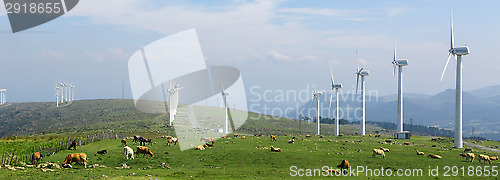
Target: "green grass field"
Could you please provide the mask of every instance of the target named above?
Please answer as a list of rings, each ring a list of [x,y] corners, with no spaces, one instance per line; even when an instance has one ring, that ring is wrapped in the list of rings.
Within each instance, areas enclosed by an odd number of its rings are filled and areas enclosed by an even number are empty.
[[[96,177],[100,178],[104,175],[112,179],[120,179],[124,178],[143,179],[155,178],[164,179],[195,179],[208,177],[215,179],[276,179],[291,178],[294,172],[290,170],[290,166],[295,166],[299,169],[322,169],[323,166],[336,167],[343,159],[347,159],[352,167],[363,166],[373,170],[382,168],[387,169],[396,175],[398,169],[422,169],[422,177],[409,177],[413,179],[431,178],[428,173],[429,168],[439,168],[439,177],[444,177],[446,171],[445,166],[465,167],[465,179],[491,179],[492,177],[477,176],[471,177],[467,176],[469,166],[472,167],[499,166],[500,162],[496,161],[491,165],[476,162],[465,162],[465,158],[459,156],[463,149],[453,149],[452,139],[448,139],[438,142],[431,142],[429,138],[423,137],[414,137],[410,140],[397,140],[397,143],[410,142],[410,146],[392,144],[392,145],[378,143],[392,138],[386,135],[379,138],[364,136],[350,136],[336,137],[332,136],[305,138],[300,135],[294,144],[286,143],[292,136],[278,136],[278,141],[274,142],[267,135],[259,138],[248,135],[246,139],[236,138],[219,139],[214,146],[202,151],[191,150],[181,151],[175,146],[165,146],[167,139],[154,139],[155,144],[150,147],[156,156],[152,157],[140,155],[133,160],[127,160],[123,158],[123,148],[119,140],[106,140],[78,147],[76,151],[70,150],[64,150],[52,156],[46,157],[42,160],[60,164],[68,153],[83,152],[88,155],[89,165],[96,164],[103,165],[109,168],[90,168],[84,169],[82,165],[74,165],[74,169],[60,169],[53,172],[43,172],[39,169],[31,168],[15,171],[8,170],[4,168],[0,169],[0,177],[11,179],[29,178],[38,179],[92,179]],[[372,159],[372,149],[382,147],[390,149],[385,158],[376,157]],[[441,155],[444,159],[432,159],[426,156],[417,156],[415,150]],[[261,149],[272,145],[281,148],[283,152],[272,152],[268,149]],[[115,169],[123,163],[130,165],[131,169]],[[96,154],[97,150],[107,149],[108,154],[102,155]],[[158,167],[162,162],[170,165],[171,169]],[[366,173],[359,173],[358,179],[366,179]],[[362,140],[362,143],[351,143],[358,140]],[[453,175],[453,171],[449,170],[448,175]],[[315,178],[332,178],[315,176]],[[495,172],[487,170],[490,174]],[[498,155],[486,152],[490,155]],[[459,171],[458,177],[462,175]]]

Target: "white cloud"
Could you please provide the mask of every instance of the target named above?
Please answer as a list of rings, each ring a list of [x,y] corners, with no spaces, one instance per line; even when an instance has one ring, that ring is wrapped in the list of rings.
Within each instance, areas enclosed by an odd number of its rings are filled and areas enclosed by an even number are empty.
[[[274,50],[272,50],[268,52],[267,55],[267,56],[272,58],[273,59],[283,61],[290,61],[291,59],[290,57],[285,55],[281,54],[278,52]]]
[[[63,53],[54,51],[52,50],[45,50],[40,53],[40,56],[45,57],[47,57],[57,59],[65,59],[66,57]]]

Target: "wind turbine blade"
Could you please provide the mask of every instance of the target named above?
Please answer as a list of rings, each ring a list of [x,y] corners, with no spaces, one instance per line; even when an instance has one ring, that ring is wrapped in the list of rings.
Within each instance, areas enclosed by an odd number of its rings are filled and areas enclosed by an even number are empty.
[[[222,93],[223,96],[224,94],[224,88],[223,83],[221,83]]]
[[[357,76],[356,86],[356,90],[355,91],[357,95],[357,93],[359,82],[359,73]]]
[[[333,100],[333,88],[332,90],[329,103],[329,111],[330,113],[332,98]]]
[[[356,49],[356,59],[357,67],[357,71],[359,71],[359,61],[358,56],[358,52]]]
[[[448,58],[444,67],[440,81],[442,81],[444,75],[447,67],[450,59],[453,54],[451,53],[450,53]]]
[[[453,25],[453,17],[452,8],[450,8],[451,26],[451,37],[450,48],[453,49],[454,47],[454,40]]]
[[[332,69],[330,65],[331,78],[332,84],[332,88],[333,90],[334,83],[334,79]]]

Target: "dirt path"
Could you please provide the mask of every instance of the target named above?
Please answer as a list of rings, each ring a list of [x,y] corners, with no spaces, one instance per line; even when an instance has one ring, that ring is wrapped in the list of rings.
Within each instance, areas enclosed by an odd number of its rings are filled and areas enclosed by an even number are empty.
[[[478,148],[486,150],[491,151],[498,153],[500,153],[500,150],[496,149],[494,149],[483,146],[472,144],[473,143],[464,142],[464,144]]]

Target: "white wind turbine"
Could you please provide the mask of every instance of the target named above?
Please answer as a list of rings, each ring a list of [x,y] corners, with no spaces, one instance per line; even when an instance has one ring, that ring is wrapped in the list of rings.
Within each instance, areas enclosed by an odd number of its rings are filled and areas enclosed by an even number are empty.
[[[317,105],[317,120],[316,118],[317,124],[317,131],[316,135],[320,135],[320,100],[319,96],[322,96],[323,94],[323,92],[319,92],[316,90],[316,86],[315,84],[315,89],[313,93],[313,100],[316,99]]]
[[[0,89],[0,105],[2,105],[6,103],[6,91],[8,90],[4,89]]]
[[[55,91],[56,91],[55,97],[56,95],[56,107],[59,107],[59,87],[56,83]]]
[[[441,77],[441,82],[443,77],[450,59],[453,56],[457,60],[456,81],[456,98],[455,121],[455,143],[454,141],[455,148],[463,148],[462,135],[462,56],[467,55],[471,52],[467,46],[455,47],[454,46],[453,20],[452,8],[451,10],[451,39],[450,43],[449,56],[446,63]]]
[[[228,110],[229,106],[228,108],[227,98],[230,94],[229,92],[225,92],[224,90],[224,86],[222,84],[222,91],[221,93],[223,101],[225,108],[224,107],[225,111],[225,117],[224,130],[224,134],[228,134],[228,127],[229,123]]]
[[[179,97],[179,90],[183,88],[177,83],[174,86],[172,82],[170,82],[170,86],[169,87],[166,91],[169,96],[169,126],[172,126],[177,110],[178,103]]]
[[[359,65],[357,53],[356,51],[356,60],[358,63],[356,73],[357,77],[356,90],[356,95],[358,89],[359,79],[361,76],[361,89],[362,103],[361,101],[362,114],[360,124],[360,135],[365,135],[365,128],[366,118],[365,109],[366,111],[365,102],[365,76],[367,76],[369,75],[369,71],[367,70],[363,70],[363,68],[359,68]]]
[[[396,71],[396,67],[398,67],[398,94],[397,113],[398,114],[397,121],[397,131],[399,132],[403,132],[403,83],[403,74],[402,69],[403,71],[403,66],[407,66],[408,64],[408,60],[406,59],[399,59],[399,61],[396,57],[396,43],[395,41],[394,50],[394,58],[392,62],[393,66],[393,76],[394,76]]]
[[[331,103],[333,96],[333,90],[335,89],[336,102],[336,106],[335,111],[336,111],[335,124],[335,136],[338,136],[339,134],[339,89],[342,88],[342,84],[339,83],[335,84],[334,81],[333,73],[331,68],[330,66],[331,76],[331,86],[332,90],[330,100],[329,111],[331,108]]]

